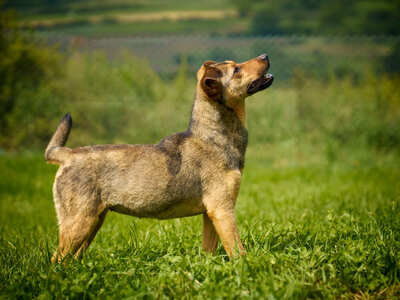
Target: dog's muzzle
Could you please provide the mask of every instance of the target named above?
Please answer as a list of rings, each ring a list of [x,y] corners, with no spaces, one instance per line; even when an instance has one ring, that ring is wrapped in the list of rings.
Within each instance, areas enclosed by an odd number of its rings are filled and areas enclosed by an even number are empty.
[[[260,77],[254,81],[248,86],[247,90],[247,94],[250,95],[263,90],[269,87],[272,83],[274,79],[274,78],[272,74],[266,73],[268,74],[264,74]]]

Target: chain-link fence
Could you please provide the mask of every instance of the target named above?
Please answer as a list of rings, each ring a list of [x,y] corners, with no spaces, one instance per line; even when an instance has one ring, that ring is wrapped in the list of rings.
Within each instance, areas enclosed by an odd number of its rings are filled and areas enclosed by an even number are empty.
[[[392,36],[361,36],[339,37],[307,36],[267,36],[263,37],[251,36],[225,37],[217,36],[170,36],[166,37],[145,37],[91,38],[74,37],[50,38],[51,43],[59,43],[64,50],[70,47],[89,51],[96,50],[104,51],[112,57],[124,50],[128,51],[139,57],[147,59],[152,67],[163,76],[170,76],[177,71],[183,60],[186,61],[190,72],[196,71],[203,61],[212,59],[218,61],[228,60],[243,61],[263,53],[268,53],[271,59],[271,70],[277,78],[283,81],[291,77],[294,70],[299,69],[316,77],[358,75],[363,73],[391,69],[391,65],[398,64],[398,54],[395,49],[400,43],[400,37]]]

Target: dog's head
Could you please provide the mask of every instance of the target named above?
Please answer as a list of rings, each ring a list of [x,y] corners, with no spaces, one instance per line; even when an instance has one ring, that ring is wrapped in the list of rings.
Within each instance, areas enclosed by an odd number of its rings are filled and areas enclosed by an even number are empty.
[[[237,101],[243,100],[247,97],[265,89],[269,87],[273,81],[273,77],[271,74],[267,74],[270,64],[267,54],[263,54],[248,61],[241,63],[237,63],[233,61],[227,61],[219,63],[212,61],[206,61],[197,73],[198,87],[209,99],[225,103],[229,106],[233,105]]]

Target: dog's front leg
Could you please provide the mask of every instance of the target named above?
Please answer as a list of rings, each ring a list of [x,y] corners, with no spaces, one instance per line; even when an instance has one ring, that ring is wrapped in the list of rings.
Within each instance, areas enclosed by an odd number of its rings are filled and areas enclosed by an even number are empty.
[[[217,245],[214,229],[220,238],[225,249],[230,258],[238,255],[236,254],[245,255],[245,251],[240,239],[235,219],[234,208],[240,185],[241,177],[241,173],[238,171],[232,171],[220,177],[224,180],[214,182],[215,184],[208,195],[205,197],[204,201],[206,208],[206,214],[203,218],[204,225],[203,226],[204,231],[203,242],[203,246],[206,250],[210,249],[214,252]]]
[[[212,221],[219,236],[221,240],[225,250],[230,258],[235,257],[239,254],[244,255],[246,254],[243,246],[240,239],[233,210],[231,211],[218,210],[213,212],[208,212],[208,215]]]

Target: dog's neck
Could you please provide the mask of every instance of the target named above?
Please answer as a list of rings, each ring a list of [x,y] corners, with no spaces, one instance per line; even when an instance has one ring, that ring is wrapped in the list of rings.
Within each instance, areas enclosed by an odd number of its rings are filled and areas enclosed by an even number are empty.
[[[192,110],[191,118],[188,130],[197,138],[224,150],[229,157],[229,166],[243,168],[244,164],[244,158],[247,145],[248,133],[245,124],[245,111],[244,100],[234,108],[229,107],[222,101],[216,101],[207,97],[201,89],[197,89],[196,95]]]

